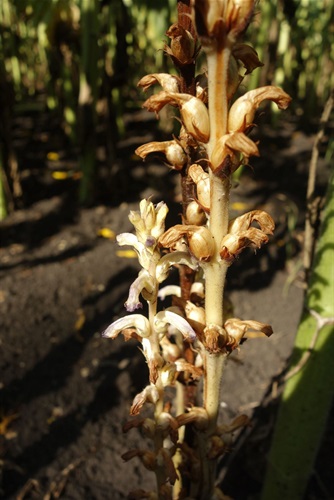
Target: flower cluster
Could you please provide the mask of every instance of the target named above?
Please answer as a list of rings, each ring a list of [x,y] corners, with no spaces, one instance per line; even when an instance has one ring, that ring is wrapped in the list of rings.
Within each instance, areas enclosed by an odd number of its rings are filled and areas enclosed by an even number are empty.
[[[257,110],[264,100],[274,101],[280,109],[286,109],[291,99],[281,88],[268,86],[250,91],[232,101],[245,75],[262,65],[255,50],[239,40],[250,22],[254,7],[254,0],[193,0],[191,15],[199,41],[178,21],[166,31],[171,43],[163,48],[180,72],[179,76],[157,73],[144,76],[138,84],[145,92],[158,85],[161,89],[147,98],[143,107],[157,115],[167,104],[177,109],[181,126],[179,135],[167,141],[146,143],[135,151],[144,160],[151,154],[163,155],[164,161],[172,169],[179,171],[190,189],[184,194],[182,222],[165,230],[167,205],[162,202],[155,205],[149,200],[141,200],[138,211],[131,211],[129,217],[135,232],[118,235],[118,245],[129,245],[136,251],[141,268],[130,288],[125,307],[130,314],[113,322],[102,335],[107,338],[116,338],[121,332],[127,341],[130,337],[139,341],[149,369],[149,383],[134,399],[129,413],[136,418],[124,425],[125,432],[136,426],[153,441],[153,449],[134,449],[122,455],[125,461],[136,457],[158,477],[158,498],[173,498],[168,486],[181,480],[176,464],[197,484],[192,490],[197,498],[210,498],[214,490],[213,468],[208,464],[228,449],[231,432],[249,422],[243,415],[229,425],[217,426],[220,378],[226,357],[255,331],[268,337],[273,333],[270,325],[253,320],[243,320],[226,313],[224,307],[224,283],[227,270],[247,246],[256,249],[267,243],[275,227],[272,217],[263,210],[253,210],[232,220],[228,216],[230,176],[252,156],[259,156],[258,145],[251,137]],[[185,92],[185,74],[195,63],[201,45],[207,55],[208,71],[193,78],[193,92]],[[181,286],[169,285],[161,288],[172,267],[191,270],[193,282],[187,294]],[[165,389],[169,386],[180,389],[181,384],[190,403],[177,409],[167,397]],[[198,439],[198,450],[194,449],[180,438],[180,428],[192,424]],[[204,394],[203,407],[197,406],[196,398],[189,399],[189,388],[204,376]],[[144,418],[140,414],[146,402],[154,405],[154,418]],[[157,303],[168,295],[173,295],[172,306],[159,310]],[[142,299],[148,303],[148,317],[136,311],[142,307]],[[138,490],[133,497],[140,498],[148,494]],[[196,478],[199,469],[206,480]]]

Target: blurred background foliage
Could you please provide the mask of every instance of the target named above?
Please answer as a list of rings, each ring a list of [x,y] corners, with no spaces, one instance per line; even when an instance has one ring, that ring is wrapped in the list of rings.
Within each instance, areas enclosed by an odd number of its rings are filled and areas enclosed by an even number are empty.
[[[45,113],[62,128],[68,148],[77,153],[77,171],[80,182],[78,201],[83,204],[92,203],[96,195],[97,161],[97,148],[102,145],[105,150],[105,161],[110,170],[117,155],[117,145],[125,130],[124,114],[140,108],[142,97],[136,89],[136,83],[144,74],[168,71],[172,67],[162,50],[166,28],[177,19],[176,0],[0,0],[0,218],[21,205],[24,196],[13,136],[13,120],[19,115]],[[275,1],[261,0],[257,5],[253,21],[249,31],[249,40],[258,52],[265,66],[246,79],[242,90],[272,83],[283,87],[294,98],[291,114],[302,118],[304,123],[318,116],[328,96],[334,80],[334,26],[333,21],[334,5],[331,0],[285,0]],[[49,151],[53,152],[53,145],[49,143]]]

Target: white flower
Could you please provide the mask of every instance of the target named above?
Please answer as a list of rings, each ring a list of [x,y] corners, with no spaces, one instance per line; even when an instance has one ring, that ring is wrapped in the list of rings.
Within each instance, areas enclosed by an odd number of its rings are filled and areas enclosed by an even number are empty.
[[[151,332],[150,327],[149,321],[145,316],[138,314],[133,314],[120,318],[109,325],[106,330],[101,335],[106,338],[110,338],[114,339],[124,330],[130,328],[135,328],[138,335],[144,338],[149,336]]]
[[[169,324],[176,328],[185,338],[187,340],[192,342],[197,338],[195,332],[186,319],[179,315],[173,312],[168,310],[164,310],[157,313],[154,319],[154,324],[155,328],[158,333],[164,333],[168,324]]]

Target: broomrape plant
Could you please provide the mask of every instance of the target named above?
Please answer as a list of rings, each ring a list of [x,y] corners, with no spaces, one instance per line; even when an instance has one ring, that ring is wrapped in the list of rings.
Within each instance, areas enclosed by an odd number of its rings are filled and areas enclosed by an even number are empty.
[[[153,85],[159,85],[161,90],[147,99],[143,107],[156,113],[169,104],[179,110],[181,126],[179,136],[169,141],[144,144],[135,151],[143,160],[151,153],[162,153],[170,168],[180,171],[183,196],[183,222],[166,230],[165,223],[168,207],[163,201],[155,205],[149,200],[141,200],[138,211],[131,211],[129,218],[136,232],[120,234],[117,239],[119,245],[130,245],[136,252],[142,269],[131,286],[125,306],[130,314],[115,321],[103,333],[103,337],[115,339],[121,332],[126,340],[132,338],[139,341],[149,369],[149,383],[134,399],[129,413],[134,418],[125,424],[124,431],[139,427],[152,445],[128,451],[123,456],[125,462],[137,456],[145,466],[156,474],[157,492],[134,491],[131,498],[194,499],[223,498],[215,483],[217,460],[226,451],[232,432],[248,423],[247,417],[242,415],[229,424],[217,425],[222,374],[229,354],[238,347],[251,329],[270,337],[273,332],[270,324],[230,317],[224,304],[224,284],[227,271],[245,247],[259,248],[267,242],[274,229],[274,220],[263,210],[254,210],[232,220],[229,216],[229,200],[232,174],[253,155],[259,155],[258,146],[249,136],[257,109],[264,100],[271,100],[284,110],[292,100],[282,89],[272,86],[255,89],[234,100],[234,96],[244,76],[262,65],[253,49],[241,41],[254,12],[255,0],[194,0],[190,9],[166,32],[171,42],[164,48],[181,75],[151,74],[143,77],[138,84],[146,91]],[[189,72],[194,66],[200,47],[205,52],[207,69],[204,74],[189,79]],[[173,266],[180,268],[180,286],[161,287]],[[173,296],[172,306],[158,311],[158,300],[169,295]],[[149,403],[154,409],[150,418],[140,417],[141,409]],[[148,317],[136,311],[142,307],[141,298],[148,303]],[[203,379],[202,403],[194,390]],[[168,399],[166,387],[175,387],[175,400]]]

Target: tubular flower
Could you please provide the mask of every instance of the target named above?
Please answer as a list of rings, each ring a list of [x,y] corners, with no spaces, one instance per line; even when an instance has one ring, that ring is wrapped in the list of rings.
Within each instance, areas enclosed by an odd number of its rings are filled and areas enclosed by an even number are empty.
[[[273,234],[274,226],[275,228],[274,222],[270,215],[261,210],[255,210],[238,217],[230,222],[227,235],[222,239],[220,252],[221,258],[228,263],[232,263],[240,252],[247,247],[251,247],[260,248],[262,244],[268,243],[268,235]],[[260,229],[251,226],[253,221],[256,221],[260,227]]]
[[[137,86],[142,87],[145,92],[153,85],[158,83],[164,91],[171,92],[179,92],[179,85],[180,79],[179,77],[164,73],[158,73],[154,74],[150,74],[145,76],[138,82]]]
[[[120,318],[109,325],[105,331],[101,334],[105,338],[116,338],[121,332],[130,328],[134,328],[137,334],[142,338],[149,337],[151,333],[150,325],[148,320],[145,316],[138,314],[133,314]]]
[[[229,132],[245,132],[253,123],[255,112],[264,100],[270,100],[276,103],[279,109],[286,109],[291,101],[291,97],[280,88],[273,86],[265,86],[247,92],[241,97],[234,102],[229,112],[228,126]]]
[[[156,292],[156,288],[155,279],[149,274],[147,270],[143,269],[139,273],[137,278],[130,287],[129,294],[128,298],[124,305],[128,312],[132,312],[137,309],[143,307],[139,299],[139,295],[142,294],[145,300],[151,300],[155,296]]]
[[[175,252],[169,253],[165,255],[158,261],[156,269],[156,278],[159,283],[163,282],[168,276],[170,268],[174,265],[186,265],[192,269],[196,270],[198,266],[197,262],[186,252],[176,251]]]
[[[154,320],[154,324],[155,328],[158,333],[165,333],[167,330],[167,324],[171,325],[179,331],[187,341],[192,342],[196,339],[196,333],[187,321],[181,316],[169,310],[164,310],[156,314]]]
[[[145,160],[148,155],[152,153],[163,153],[165,156],[168,163],[173,169],[177,170],[181,170],[187,162],[187,157],[185,152],[183,148],[178,141],[174,140],[170,140],[172,141],[154,142],[147,143],[139,147],[134,152],[143,159]]]

